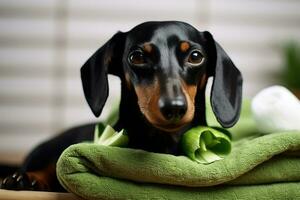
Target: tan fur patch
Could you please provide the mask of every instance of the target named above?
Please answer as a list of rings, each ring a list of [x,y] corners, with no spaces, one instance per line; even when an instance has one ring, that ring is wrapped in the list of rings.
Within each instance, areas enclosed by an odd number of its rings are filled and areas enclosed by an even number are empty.
[[[154,124],[158,124],[162,122],[164,120],[162,114],[161,116],[160,110],[158,105],[158,101],[160,96],[160,90],[159,85],[157,79],[155,79],[153,84],[152,85],[144,86],[139,86],[139,85],[135,87],[135,91],[138,97],[138,103],[141,111],[146,117],[150,123]]]
[[[145,43],[143,46],[144,51],[150,54],[151,53],[152,53],[153,48],[151,44],[149,43]]]
[[[181,42],[180,46],[180,50],[181,52],[185,52],[190,48],[190,44],[187,42]]]
[[[201,79],[200,81],[200,85],[199,86],[201,89],[204,88],[205,84],[206,86],[207,80],[207,76],[208,75],[204,74]]]
[[[29,172],[26,173],[28,176],[30,180],[35,180],[37,181],[37,185],[38,189],[46,191],[50,191],[51,189],[51,185],[55,180],[56,175],[55,170],[56,169],[55,164],[52,164],[41,170]]]
[[[128,73],[126,71],[125,76],[126,84],[128,89],[131,90],[131,86],[132,88],[131,84],[130,77]]]
[[[182,80],[182,90],[184,94],[187,101],[187,110],[186,114],[182,118],[182,119],[175,124],[170,124],[170,122],[165,119],[162,114],[159,107],[160,89],[159,84],[157,79],[155,79],[154,84],[147,86],[135,86],[135,90],[138,97],[138,103],[141,111],[150,123],[156,127],[165,131],[170,132],[176,131],[192,121],[194,116],[195,106],[194,107],[195,98],[197,90],[197,86],[193,85],[186,85]]]
[[[183,80],[182,83],[182,90],[186,98],[187,104],[187,111],[185,115],[182,119],[182,123],[188,123],[193,120],[195,109],[195,99],[197,91],[197,86],[195,85],[187,85]]]

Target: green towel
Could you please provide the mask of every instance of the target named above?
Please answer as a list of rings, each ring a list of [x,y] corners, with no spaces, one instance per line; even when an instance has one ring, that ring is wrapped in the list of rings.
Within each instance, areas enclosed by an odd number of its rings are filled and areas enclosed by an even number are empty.
[[[77,144],[70,147],[62,154],[57,164],[57,175],[61,183],[67,190],[87,199],[287,199],[300,198],[300,131],[274,133],[263,136],[257,133],[249,111],[249,103],[246,103],[243,108],[241,119],[237,126],[231,129],[235,140],[233,144],[232,151],[225,159],[206,165],[197,163],[184,156],[176,156],[164,154],[151,153],[139,150],[124,148],[104,146],[88,143]],[[241,135],[235,137],[236,133]]]

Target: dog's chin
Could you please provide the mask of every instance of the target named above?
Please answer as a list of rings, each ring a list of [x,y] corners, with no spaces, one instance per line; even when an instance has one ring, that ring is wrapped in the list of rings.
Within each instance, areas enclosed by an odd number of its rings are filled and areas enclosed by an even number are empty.
[[[176,121],[169,121],[165,120],[162,116],[158,115],[158,116],[151,115],[147,115],[147,112],[144,116],[146,121],[148,122],[148,124],[156,128],[161,131],[163,131],[169,133],[176,133],[180,132],[190,125],[193,119],[193,115],[185,116],[181,119]]]
[[[153,126],[160,130],[163,130],[161,131],[172,133],[177,132],[185,128],[188,124],[189,123],[180,124],[171,123],[167,124],[153,124]]]

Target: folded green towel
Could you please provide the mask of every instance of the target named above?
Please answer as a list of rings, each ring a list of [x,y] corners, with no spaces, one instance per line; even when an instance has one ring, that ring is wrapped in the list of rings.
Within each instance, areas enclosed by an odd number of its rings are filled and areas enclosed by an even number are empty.
[[[223,159],[210,164],[199,164],[184,156],[176,156],[164,154],[151,153],[134,149],[104,146],[98,144],[84,143],[71,146],[62,154],[57,164],[57,175],[60,182],[67,190],[87,199],[277,199],[300,198],[300,132],[285,132],[275,133],[264,136],[249,133],[256,133],[255,128],[252,124],[247,104],[242,112],[242,118],[238,125],[231,129],[233,136],[244,130],[243,136],[233,142],[231,153]],[[251,137],[243,137],[248,134]]]

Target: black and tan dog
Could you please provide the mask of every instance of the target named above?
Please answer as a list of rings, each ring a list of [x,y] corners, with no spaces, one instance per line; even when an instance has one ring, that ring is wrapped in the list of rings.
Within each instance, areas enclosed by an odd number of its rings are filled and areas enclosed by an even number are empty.
[[[208,77],[214,77],[211,94],[211,104],[216,118],[223,127],[232,127],[239,118],[242,92],[242,77],[239,71],[225,52],[213,38],[209,32],[200,32],[190,25],[182,22],[172,21],[165,22],[147,22],[139,25],[126,33],[118,32],[105,44],[91,56],[81,69],[81,75],[85,96],[89,105],[96,116],[100,115],[108,95],[108,74],[117,75],[121,80],[121,98],[119,114],[119,119],[114,127],[117,131],[123,128],[127,130],[129,137],[129,147],[155,152],[180,154],[179,141],[182,134],[192,127],[199,125],[206,125],[205,112],[205,90]],[[2,187],[8,189],[28,189],[57,191],[61,189],[55,175],[55,164],[62,151],[70,145],[85,140],[93,138],[94,124],[90,124],[72,129],[40,145],[31,152],[19,172],[7,178],[3,181]]]

